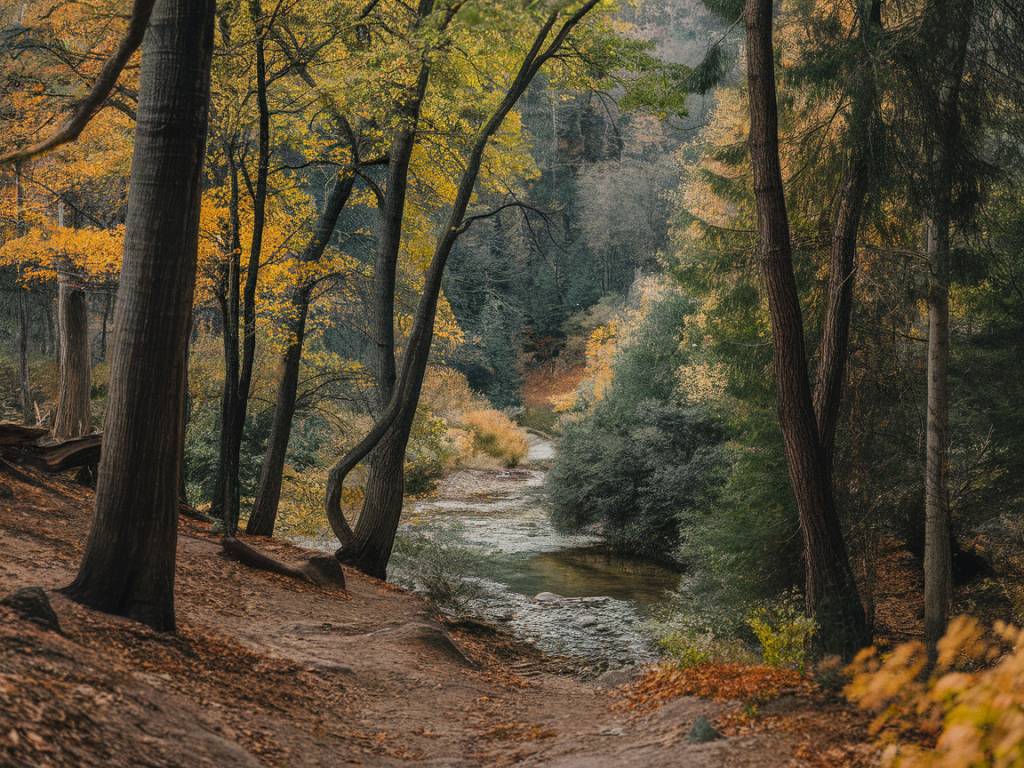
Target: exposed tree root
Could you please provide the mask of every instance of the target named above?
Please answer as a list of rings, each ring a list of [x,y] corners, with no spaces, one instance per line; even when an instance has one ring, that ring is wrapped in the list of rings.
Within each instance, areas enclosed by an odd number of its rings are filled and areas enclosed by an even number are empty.
[[[297,567],[291,566],[276,560],[234,537],[224,537],[221,542],[223,555],[250,567],[301,580],[317,586],[330,586],[345,589],[345,577],[342,569],[336,558],[326,555],[309,558],[305,563]]]

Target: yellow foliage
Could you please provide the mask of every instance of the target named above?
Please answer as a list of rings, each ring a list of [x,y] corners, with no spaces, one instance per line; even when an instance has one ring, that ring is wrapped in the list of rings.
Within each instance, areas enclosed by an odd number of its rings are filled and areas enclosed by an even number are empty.
[[[1024,765],[1024,632],[1000,621],[988,633],[975,618],[963,616],[953,620],[938,646],[935,668],[926,676],[927,652],[921,643],[906,643],[884,657],[874,648],[860,652],[851,666],[852,680],[845,693],[864,708],[878,712],[872,729],[891,741],[884,754],[886,765],[908,768],[1008,768]]]
[[[487,408],[467,412],[461,416],[461,424],[472,433],[474,450],[480,452],[499,460],[506,466],[514,467],[526,456],[528,445],[524,431],[520,428],[505,414],[493,408]]]

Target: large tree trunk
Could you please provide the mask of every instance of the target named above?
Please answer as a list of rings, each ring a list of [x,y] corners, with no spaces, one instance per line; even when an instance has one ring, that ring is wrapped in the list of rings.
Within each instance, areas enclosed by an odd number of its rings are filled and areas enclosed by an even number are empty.
[[[422,102],[429,81],[430,67],[425,62],[420,71],[414,91],[401,108],[402,122],[391,143],[385,202],[381,210],[379,243],[374,266],[374,351],[378,406],[383,408],[392,396],[396,375],[394,320],[395,293],[409,169]],[[343,561],[375,577],[384,579],[403,506],[405,455],[415,406],[411,414],[403,414],[374,451],[371,458],[363,504],[354,533],[355,537],[341,557]],[[421,17],[430,12],[431,0],[426,0],[420,7]]]
[[[246,530],[249,535],[273,535],[279,505],[285,461],[297,399],[298,385],[312,285],[302,285],[291,294],[295,314],[291,329],[292,337],[282,362],[282,373],[279,381],[272,429],[262,465],[256,500],[248,521]],[[332,236],[341,212],[347,203],[354,185],[354,174],[347,174],[337,180],[328,196],[313,234],[299,258],[302,263],[315,262],[321,257]]]
[[[793,271],[790,235],[779,157],[772,32],[772,0],[747,0],[745,9],[750,123],[749,145],[754,176],[762,263],[772,329],[777,403],[791,484],[799,515],[804,544],[805,586],[808,611],[820,625],[820,645],[829,652],[850,654],[868,641],[865,618],[854,580],[833,499],[829,473],[819,436],[808,377],[801,309]]]
[[[875,39],[881,28],[881,1],[874,0],[867,14],[861,8],[859,22],[863,53],[856,75],[850,87],[852,106],[848,120],[848,162],[833,223],[826,307],[818,353],[818,365],[813,399],[820,441],[830,476],[832,471],[836,426],[838,421],[848,353],[850,323],[852,318],[858,234],[871,176],[872,154],[878,146],[875,116],[876,94],[870,57]]]
[[[60,374],[58,400],[53,430],[54,437],[61,440],[82,436],[91,432],[91,356],[88,334],[88,307],[84,289],[74,284],[68,276],[60,275],[58,292],[58,319],[60,330]]]
[[[110,390],[93,523],[77,578],[66,590],[70,597],[90,607],[138,620],[160,631],[176,628],[173,597],[187,343],[194,289],[203,158],[207,123],[214,9],[214,0],[157,0],[143,46],[136,135],[126,222],[125,245],[110,366]]]

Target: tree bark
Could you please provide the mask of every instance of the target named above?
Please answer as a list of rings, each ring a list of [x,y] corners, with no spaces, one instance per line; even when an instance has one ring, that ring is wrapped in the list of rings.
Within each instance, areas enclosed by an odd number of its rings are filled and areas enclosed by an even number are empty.
[[[282,360],[282,370],[277,392],[272,428],[261,468],[257,497],[247,522],[246,533],[250,535],[273,536],[280,498],[288,444],[296,406],[299,377],[309,303],[309,290],[300,287],[292,303],[298,314],[291,325],[292,338]]]
[[[88,336],[88,308],[84,289],[77,285],[66,275],[60,275],[58,291],[58,319],[60,330],[60,375],[58,400],[53,430],[54,437],[61,440],[82,436],[91,432],[91,355]]]
[[[71,598],[93,608],[135,619],[160,631],[176,628],[173,597],[187,343],[194,289],[203,160],[208,115],[214,0],[157,0],[144,41],[136,133],[126,224],[124,257],[114,321],[110,390],[93,523],[77,578],[66,590]]]
[[[778,148],[777,105],[775,91],[771,0],[747,0],[745,11],[750,124],[749,146],[753,170],[760,240],[760,258],[767,293],[772,332],[777,404],[791,484],[801,524],[805,566],[805,594],[808,611],[820,625],[819,641],[825,651],[849,655],[868,641],[866,624],[834,504],[830,478],[819,436],[807,371],[802,316],[792,264],[791,243]]]
[[[926,247],[930,270],[928,301],[929,326],[927,360],[927,390],[924,571],[925,575],[925,637],[933,649],[946,630],[952,596],[952,562],[948,481],[948,435],[949,405],[948,366],[950,350],[949,339],[949,220],[945,215],[926,223]]]

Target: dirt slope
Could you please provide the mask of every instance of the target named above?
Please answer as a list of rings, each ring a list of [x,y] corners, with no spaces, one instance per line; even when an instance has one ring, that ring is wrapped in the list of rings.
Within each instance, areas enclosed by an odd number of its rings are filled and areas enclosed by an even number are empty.
[[[347,593],[324,590],[225,560],[203,525],[183,521],[178,554],[177,607],[180,629],[177,636],[159,636],[133,623],[90,612],[54,592],[71,580],[87,531],[91,495],[75,484],[5,477],[14,494],[0,503],[0,594],[31,584],[47,588],[65,634],[46,632],[0,606],[0,766],[247,766],[424,765],[447,766],[781,766],[806,753],[812,732],[755,732],[700,745],[686,738],[697,715],[714,718],[730,706],[684,697],[641,717],[619,710],[613,691],[556,673],[554,663],[497,635],[442,626],[421,599],[349,571]],[[257,542],[258,546],[284,560],[296,560],[304,553],[288,544]]]

